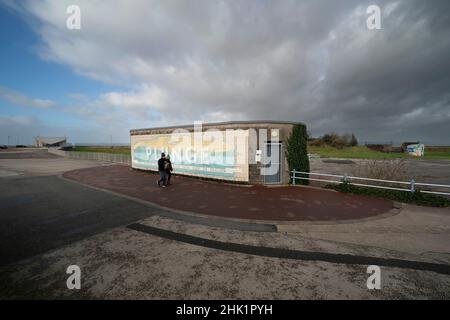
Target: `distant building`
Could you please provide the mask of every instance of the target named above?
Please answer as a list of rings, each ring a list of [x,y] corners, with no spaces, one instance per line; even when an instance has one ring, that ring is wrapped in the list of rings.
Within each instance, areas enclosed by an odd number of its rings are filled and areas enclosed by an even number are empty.
[[[67,140],[67,138],[65,137],[35,137],[35,143],[36,147],[60,147],[66,144]]]
[[[403,142],[401,146],[401,148],[403,152],[407,152],[407,149],[409,145],[416,145],[421,143],[418,141],[414,141],[416,142]]]

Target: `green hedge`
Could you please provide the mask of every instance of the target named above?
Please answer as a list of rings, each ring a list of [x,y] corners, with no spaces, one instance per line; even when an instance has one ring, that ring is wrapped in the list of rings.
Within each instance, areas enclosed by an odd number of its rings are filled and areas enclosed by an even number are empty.
[[[439,207],[446,207],[450,205],[450,200],[446,198],[430,194],[422,193],[418,189],[414,192],[409,192],[393,190],[381,189],[357,186],[355,186],[350,183],[341,183],[343,184],[331,185],[324,186],[327,188],[336,190],[342,192],[363,195],[373,196],[396,201],[426,206]]]
[[[310,172],[310,167],[309,160],[307,152],[307,133],[306,126],[302,124],[295,124],[291,134],[287,141],[286,155],[290,171],[294,170],[306,172]],[[309,180],[295,180],[300,184],[309,184]],[[297,174],[298,177],[302,175]]]

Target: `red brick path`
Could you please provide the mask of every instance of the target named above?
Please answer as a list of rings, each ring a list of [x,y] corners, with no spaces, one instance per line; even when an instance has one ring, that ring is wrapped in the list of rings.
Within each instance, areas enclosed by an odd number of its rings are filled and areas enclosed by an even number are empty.
[[[392,202],[381,199],[347,194],[315,189],[289,186],[277,187],[254,186],[250,187],[236,186],[217,182],[203,181],[198,179],[178,176],[172,176],[173,184],[166,188],[160,188],[156,186],[157,174],[146,172],[136,171],[126,166],[118,165],[113,165],[76,170],[64,173],[64,177],[86,184],[143,199],[166,207],[203,214],[234,218],[266,220],[284,220],[288,221],[303,220],[315,221],[322,220],[334,220],[363,218],[382,214],[392,209]]]

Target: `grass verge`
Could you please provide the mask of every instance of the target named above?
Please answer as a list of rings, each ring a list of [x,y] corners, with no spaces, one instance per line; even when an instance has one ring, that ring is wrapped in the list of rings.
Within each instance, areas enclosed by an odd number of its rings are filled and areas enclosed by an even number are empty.
[[[412,193],[410,192],[392,190],[371,188],[367,187],[355,186],[349,183],[344,183],[335,185],[328,184],[324,188],[333,189],[341,192],[362,195],[373,196],[377,197],[391,200],[405,203],[409,203],[418,205],[436,207],[448,207],[450,204],[450,200],[446,198],[430,194],[422,193],[418,190]]]
[[[130,147],[96,147],[80,146],[76,146],[78,147],[74,147],[71,151],[82,152],[95,152],[102,153],[121,154],[125,154],[129,155],[131,154]]]
[[[321,157],[327,158],[328,157],[338,158],[369,159],[393,159],[404,158],[420,160],[450,160],[450,148],[436,148],[430,147],[429,149],[425,148],[425,156],[420,158],[411,156],[405,153],[385,153],[372,150],[364,146],[356,146],[339,149],[329,146],[308,146],[308,153],[317,154]]]

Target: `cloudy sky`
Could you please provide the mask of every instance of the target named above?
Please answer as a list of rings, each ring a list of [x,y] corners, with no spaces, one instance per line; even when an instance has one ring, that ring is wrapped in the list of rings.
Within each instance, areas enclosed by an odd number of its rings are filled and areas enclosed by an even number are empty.
[[[450,144],[450,4],[449,0],[347,1],[284,1],[148,0],[69,0],[23,1],[1,0],[0,12],[0,143],[6,143],[9,135],[11,144],[31,142],[34,135],[67,135],[72,142],[109,142],[111,137],[116,142],[129,142],[128,131],[132,128],[185,124],[198,120],[208,122],[261,119],[298,121],[306,123],[310,132],[315,136],[330,132],[354,132],[360,141],[383,142],[409,140],[418,140],[431,144]],[[66,27],[67,7],[74,4],[81,8],[81,30],[71,30]],[[381,30],[369,30],[365,22],[369,16],[365,11],[370,4],[381,7]]]

